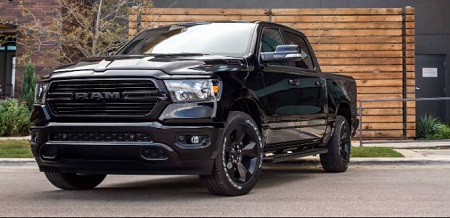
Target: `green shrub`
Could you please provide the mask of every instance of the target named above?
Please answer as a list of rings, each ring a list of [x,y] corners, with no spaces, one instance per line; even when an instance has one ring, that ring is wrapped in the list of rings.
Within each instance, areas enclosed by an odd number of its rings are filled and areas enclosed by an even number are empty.
[[[440,133],[445,127],[446,126],[435,117],[431,115],[423,115],[417,123],[416,130],[417,136],[418,138],[427,139],[434,139],[436,135]]]
[[[30,119],[30,112],[28,108],[26,103],[24,102],[19,103],[16,99],[6,99],[0,106],[0,136],[19,136],[28,135],[31,124]]]
[[[34,96],[35,88],[36,84],[35,69],[34,65],[30,64],[26,64],[24,67],[24,73],[22,79],[20,102],[25,101],[27,106],[30,111],[34,102]]]
[[[450,139],[450,128],[449,126],[445,126],[438,134],[434,135],[434,138],[437,139]]]

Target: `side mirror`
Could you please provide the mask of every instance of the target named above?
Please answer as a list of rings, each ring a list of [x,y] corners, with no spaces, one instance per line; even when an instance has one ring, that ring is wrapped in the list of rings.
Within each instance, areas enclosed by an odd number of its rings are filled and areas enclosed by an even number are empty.
[[[304,53],[300,51],[300,50],[298,45],[278,45],[275,50],[275,52],[262,52],[260,56],[262,61],[265,62],[273,62],[271,61],[278,62],[285,62],[298,61],[302,59]]]

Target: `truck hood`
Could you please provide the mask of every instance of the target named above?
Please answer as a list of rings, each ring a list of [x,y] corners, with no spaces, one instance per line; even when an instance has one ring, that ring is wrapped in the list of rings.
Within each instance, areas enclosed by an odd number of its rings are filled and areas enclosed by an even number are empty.
[[[165,55],[143,56],[117,56],[97,57],[84,59],[75,64],[62,66],[56,69],[51,75],[62,74],[77,71],[83,71],[102,72],[106,74],[111,70],[122,70],[126,71],[139,70],[159,70],[170,75],[187,75],[210,74],[221,71],[237,71],[246,70],[248,67],[248,63],[245,58],[241,58],[213,55],[204,55],[200,54],[196,55],[191,55],[181,54],[179,55]]]

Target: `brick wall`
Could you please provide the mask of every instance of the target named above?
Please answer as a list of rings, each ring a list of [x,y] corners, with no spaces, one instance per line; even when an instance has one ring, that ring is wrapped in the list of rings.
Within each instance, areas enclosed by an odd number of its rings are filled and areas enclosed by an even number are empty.
[[[0,0],[0,18],[7,21],[12,22],[20,26],[20,25],[25,23],[32,22],[32,18],[28,16],[23,16],[23,10],[20,4],[20,0]],[[44,22],[53,16],[56,10],[60,10],[58,3],[54,0],[22,0],[24,7],[32,11],[36,18]],[[52,68],[56,66],[47,66],[39,57],[39,55],[36,55],[31,58],[34,65],[35,63],[37,76],[39,77],[45,74],[44,70]],[[20,96],[20,88],[22,80],[23,68],[23,63],[18,62],[16,66],[16,85],[15,89],[16,97]],[[18,44],[16,54],[17,57],[21,56],[24,48]]]

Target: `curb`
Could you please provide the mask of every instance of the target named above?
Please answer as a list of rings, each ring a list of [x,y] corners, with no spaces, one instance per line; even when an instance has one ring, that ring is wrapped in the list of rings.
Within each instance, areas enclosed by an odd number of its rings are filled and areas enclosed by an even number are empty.
[[[450,158],[352,158],[350,162],[350,166],[418,166],[449,165],[450,167]],[[267,165],[268,166],[276,166],[277,164],[296,165],[307,165],[320,166],[320,158],[302,158],[294,160],[278,163]]]
[[[377,166],[387,166],[392,165],[399,166],[410,165],[414,166],[439,165],[450,165],[450,158],[352,158],[350,164],[350,165],[355,166],[369,166],[373,165]],[[38,167],[34,158],[0,158],[0,167]],[[300,159],[278,163],[281,164],[297,164],[301,165],[303,164],[308,165],[312,164],[315,165],[320,164],[320,159],[310,158],[300,158]],[[265,164],[268,166],[273,165],[277,165],[277,163],[273,164]]]
[[[5,166],[10,166],[25,167],[23,166],[37,167],[37,164],[34,158],[0,158],[0,167]]]

